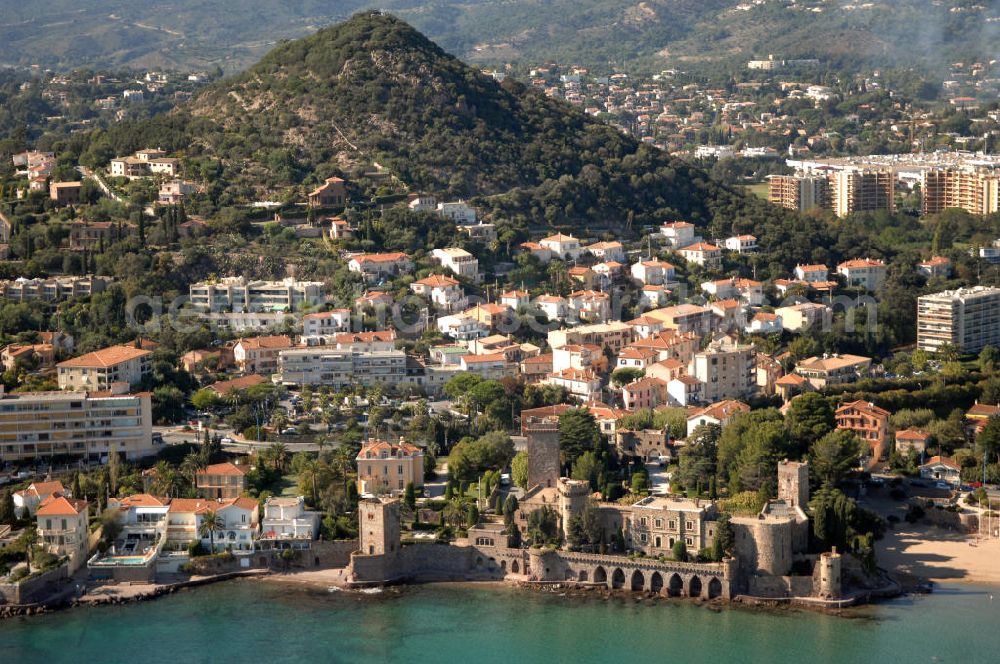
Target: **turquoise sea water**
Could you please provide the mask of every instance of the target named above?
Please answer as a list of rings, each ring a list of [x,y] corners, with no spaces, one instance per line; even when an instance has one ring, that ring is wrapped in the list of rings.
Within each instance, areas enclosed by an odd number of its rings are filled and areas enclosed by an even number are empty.
[[[766,612],[735,608],[714,610],[682,600],[649,602],[632,599],[571,598],[507,588],[436,586],[414,587],[371,596],[286,587],[282,585],[244,580],[186,591],[150,602],[114,607],[80,608],[37,617],[0,622],[0,663],[104,663],[293,662],[471,662],[618,663],[839,663],[1000,662],[1000,593],[993,602],[989,590],[968,586],[941,587],[933,595],[905,598],[865,610],[850,618],[796,611]]]

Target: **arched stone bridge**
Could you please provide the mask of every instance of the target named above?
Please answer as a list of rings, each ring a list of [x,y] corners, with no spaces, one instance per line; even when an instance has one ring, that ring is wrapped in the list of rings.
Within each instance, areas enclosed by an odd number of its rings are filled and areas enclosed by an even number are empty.
[[[693,563],[665,562],[648,558],[636,558],[558,551],[530,553],[532,576],[538,580],[551,581],[564,581],[590,584],[605,585],[609,588],[650,592],[667,596],[730,599],[732,595],[732,572],[736,569],[731,560],[720,563]]]

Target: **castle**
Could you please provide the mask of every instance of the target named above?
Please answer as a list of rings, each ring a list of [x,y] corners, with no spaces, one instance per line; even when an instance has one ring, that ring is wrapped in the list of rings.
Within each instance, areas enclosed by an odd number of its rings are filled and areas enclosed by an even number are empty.
[[[562,548],[513,546],[504,523],[485,517],[468,531],[467,538],[449,545],[423,544],[400,546],[400,501],[388,498],[366,498],[359,501],[359,546],[346,573],[350,586],[376,585],[411,580],[488,579],[510,578],[539,583],[568,583],[649,592],[672,596],[731,599],[740,596],[756,598],[812,598],[835,600],[841,597],[841,556],[835,550],[818,555],[808,553],[809,523],[804,509],[809,501],[808,466],[804,463],[785,461],[778,464],[778,498],[768,501],[756,516],[735,516],[729,519],[733,540],[731,555],[718,562],[684,562],[670,559],[674,545],[680,541],[692,553],[711,547],[721,522],[719,506],[712,501],[665,496],[649,496],[631,505],[595,501],[587,482],[558,477],[558,438],[547,432],[537,439],[529,435],[529,475],[532,485],[521,500],[513,521],[525,532],[529,513],[546,505],[556,513],[563,542],[569,539],[571,521],[589,505],[606,539],[621,536],[630,555],[603,553],[583,553]]]

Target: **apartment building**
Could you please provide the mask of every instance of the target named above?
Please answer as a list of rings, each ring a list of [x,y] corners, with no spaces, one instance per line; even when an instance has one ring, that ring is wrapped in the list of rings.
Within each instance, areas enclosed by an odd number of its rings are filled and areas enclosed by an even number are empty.
[[[848,287],[860,287],[870,291],[878,290],[885,281],[887,270],[885,263],[880,260],[866,258],[846,261],[837,265],[837,272],[845,277]]]
[[[819,390],[828,385],[835,385],[853,382],[869,374],[872,359],[866,357],[847,354],[805,358],[795,366],[794,372],[807,379],[813,388]]]
[[[612,353],[616,354],[633,340],[634,329],[626,323],[618,321],[612,321],[607,323],[577,326],[572,328],[548,331],[547,339],[551,349],[573,344],[589,344],[609,349]]]
[[[976,353],[989,344],[1000,348],[1000,288],[977,286],[919,296],[917,304],[917,348],[931,352],[938,352],[946,343],[964,353]]]
[[[78,181],[69,181],[67,182],[54,182],[50,183],[50,199],[58,206],[76,205],[81,201],[82,182]]]
[[[155,453],[152,435],[150,393],[124,394],[73,392],[27,392],[0,395],[0,457],[6,462],[31,462],[59,455],[92,462],[104,462],[112,450],[131,460]]]
[[[348,262],[349,271],[360,273],[370,281],[413,269],[413,263],[404,252],[389,252],[374,254],[363,254],[352,256]]]
[[[544,248],[549,250],[553,256],[566,260],[577,260],[583,251],[579,240],[575,237],[563,234],[556,234],[544,238],[539,241],[539,245]]]
[[[662,286],[674,282],[676,278],[676,270],[675,266],[665,261],[655,260],[640,260],[631,266],[630,271],[632,278],[641,283],[647,285],[657,285]]]
[[[239,313],[250,312],[289,312],[305,307],[317,306],[323,302],[323,283],[318,281],[299,281],[289,278],[278,281],[248,280],[243,276],[225,277],[218,281],[194,283],[189,288],[190,299],[193,306],[201,311],[218,312],[227,311]]]
[[[591,290],[581,290],[569,294],[566,299],[567,305],[567,317],[574,321],[590,324],[599,324],[607,322],[611,317],[611,302],[610,297],[607,293]]]
[[[52,494],[41,503],[35,515],[36,519],[37,534],[45,550],[58,557],[67,556],[69,560],[69,573],[74,572],[82,566],[87,558],[89,539],[89,503],[84,500],[73,498],[60,494]]]
[[[57,364],[57,380],[60,389],[97,391],[108,390],[116,383],[128,384],[132,388],[152,374],[152,351],[123,345],[118,345],[92,352]]]
[[[323,312],[318,312],[307,314],[302,317],[303,337],[310,337],[315,338],[349,331],[351,322],[351,310],[342,308]]]
[[[714,314],[710,308],[692,304],[682,304],[678,305],[649,311],[643,314],[647,317],[662,321],[665,327],[681,333],[693,332],[702,335],[710,333],[714,324]]]
[[[917,265],[918,272],[929,278],[933,278],[937,277],[944,278],[950,278],[952,270],[952,263],[947,257],[936,255],[928,259],[920,262]]]
[[[306,510],[303,496],[289,498],[273,496],[268,499],[264,506],[264,513],[261,522],[261,538],[273,540],[313,540],[318,537],[321,518],[320,512]]]
[[[103,292],[113,279],[109,277],[87,276],[62,276],[43,279],[31,279],[20,277],[16,279],[0,281],[0,298],[18,302],[28,302],[35,301],[56,302],[76,297],[88,297],[95,293]]]
[[[325,385],[335,390],[354,385],[372,385],[379,383],[394,385],[406,379],[407,373],[407,360],[405,350],[383,350],[367,351],[349,348],[317,347],[282,349],[278,355],[276,369],[283,385],[310,386]]]
[[[139,150],[131,156],[117,157],[111,160],[108,173],[113,177],[124,177],[132,180],[151,176],[157,174],[173,177],[179,173],[180,167],[180,160],[176,158],[169,158],[164,151],[153,149]]]
[[[676,249],[687,246],[695,242],[695,227],[693,223],[683,221],[663,223],[660,227],[660,233],[665,239],[669,246]]]
[[[831,208],[831,189],[829,180],[824,176],[802,175],[773,175],[768,177],[768,198],[771,203],[786,208],[803,212],[814,208],[827,209]]]
[[[924,170],[921,175],[921,214],[936,214],[948,208],[958,208],[977,215],[988,215],[1000,211],[1000,174],[988,169],[974,168],[944,168]]]
[[[475,282],[479,280],[478,260],[474,255],[464,249],[456,247],[435,249],[431,253],[432,259],[436,260],[445,268],[449,270],[458,276],[469,280]]]
[[[293,343],[290,337],[282,335],[271,335],[240,339],[233,348],[234,362],[242,373],[269,375],[278,370],[278,359],[280,352],[293,347]]]
[[[724,245],[727,250],[742,254],[756,252],[758,248],[757,244],[758,240],[755,236],[747,234],[742,235],[732,236],[725,239]]]
[[[469,226],[477,223],[477,210],[463,201],[445,202],[435,204],[435,198],[424,196],[413,200],[410,204],[411,209],[421,211],[433,211],[441,217],[448,219],[461,226]]]
[[[418,489],[424,485],[424,454],[421,448],[400,438],[398,443],[389,442],[384,440],[369,439],[362,447],[356,458],[358,470],[357,485],[359,495],[372,495],[378,493],[390,493],[394,495],[402,495],[408,482]]]
[[[803,302],[798,304],[777,308],[774,312],[781,320],[782,328],[794,332],[801,332],[807,330],[828,330],[832,322],[832,310],[824,304]]]
[[[885,209],[891,212],[894,210],[894,189],[896,177],[892,170],[872,169],[845,169],[831,173],[831,208],[838,217],[843,217],[855,212],[870,211]]]
[[[195,474],[195,485],[199,497],[207,499],[228,499],[237,498],[243,494],[247,488],[246,468],[229,462],[210,464]]]
[[[701,396],[705,401],[713,402],[729,399],[746,398],[754,391],[756,384],[755,361],[756,352],[754,346],[729,346],[713,345],[694,355],[689,364],[688,374],[703,383]]]
[[[721,268],[722,262],[721,249],[714,245],[703,242],[699,242],[679,249],[678,253],[688,262],[696,264],[710,270]]]
[[[889,412],[869,402],[861,400],[844,404],[835,411],[836,428],[852,431],[863,441],[868,444],[868,450],[863,451],[863,455],[875,462],[885,457],[888,451]]]
[[[741,401],[735,400],[722,400],[690,413],[687,419],[687,435],[691,436],[699,426],[708,425],[717,425],[721,428],[725,428],[739,415],[751,412],[749,405]]]
[[[448,312],[459,311],[465,308],[469,303],[459,281],[444,275],[432,275],[411,283],[409,287],[412,292],[426,298],[439,310]]]

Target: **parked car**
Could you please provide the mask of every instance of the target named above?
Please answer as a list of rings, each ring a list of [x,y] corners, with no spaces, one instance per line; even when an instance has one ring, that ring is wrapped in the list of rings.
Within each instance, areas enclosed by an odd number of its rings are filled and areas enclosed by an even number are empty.
[[[223,445],[235,443],[233,439],[227,436],[228,437],[223,437],[220,442]]]

